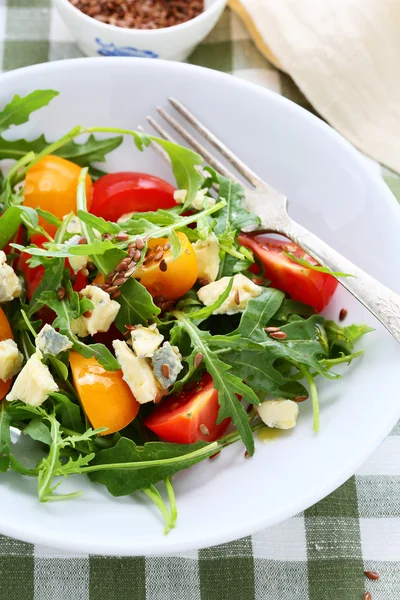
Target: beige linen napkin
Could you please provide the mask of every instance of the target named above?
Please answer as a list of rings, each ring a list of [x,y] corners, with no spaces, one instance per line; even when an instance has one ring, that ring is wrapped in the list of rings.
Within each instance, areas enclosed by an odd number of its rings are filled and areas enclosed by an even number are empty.
[[[289,73],[315,108],[331,125],[363,152],[394,170],[400,172],[400,0],[230,0],[230,5],[243,19],[260,51],[274,64]]]

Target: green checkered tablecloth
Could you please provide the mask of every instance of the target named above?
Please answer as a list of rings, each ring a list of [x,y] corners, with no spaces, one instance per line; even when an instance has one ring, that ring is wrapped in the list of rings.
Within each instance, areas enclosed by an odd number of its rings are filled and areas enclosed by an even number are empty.
[[[395,600],[400,598],[400,431],[399,424],[366,464],[341,488],[313,507],[281,524],[247,538],[225,545],[166,558],[113,558],[68,554],[38,545],[34,546],[0,536],[0,600],[290,600],[361,600],[366,590],[370,591],[374,600]],[[8,70],[40,62],[82,56],[48,0],[0,0],[0,69]],[[227,72],[275,90],[311,110],[310,106],[289,77],[271,67],[256,49],[242,25],[230,12],[226,11],[215,29],[190,58],[190,62]],[[382,175],[400,200],[400,178],[385,170]],[[382,574],[379,581],[368,581],[362,572],[372,569]],[[371,168],[381,168],[371,162]]]

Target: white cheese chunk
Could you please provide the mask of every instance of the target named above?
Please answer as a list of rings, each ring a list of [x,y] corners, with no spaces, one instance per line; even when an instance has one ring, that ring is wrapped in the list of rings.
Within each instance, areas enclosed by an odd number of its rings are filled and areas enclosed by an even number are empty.
[[[197,240],[192,246],[196,256],[198,267],[198,277],[207,279],[211,282],[215,281],[218,275],[220,260],[219,251],[220,249],[218,239],[214,232],[204,240]]]
[[[0,380],[6,382],[17,374],[21,368],[23,360],[23,355],[19,351],[16,343],[10,339],[0,341]]]
[[[72,347],[72,343],[67,336],[63,335],[58,332],[49,324],[45,324],[43,328],[40,331],[35,341],[36,347],[44,354],[49,354],[56,356]]]
[[[58,386],[54,380],[47,366],[42,363],[41,358],[41,353],[38,351],[31,356],[16,379],[10,393],[6,396],[6,400],[10,401],[19,400],[31,406],[39,406],[44,403],[50,393],[58,391]]]
[[[123,375],[123,378],[128,385],[137,401],[141,404],[158,400],[162,395],[159,385],[151,367],[145,358],[138,358],[130,349],[126,342],[119,340],[114,340],[113,345],[118,363],[120,364]]]
[[[82,228],[80,219],[77,216],[73,215],[70,219],[67,226],[67,230],[66,231],[71,234],[82,234]],[[63,218],[64,221],[70,216],[66,214]]]
[[[254,283],[242,274],[236,274],[233,279],[233,285],[228,297],[223,303],[213,314],[235,314],[244,311],[250,299],[258,297],[262,293],[262,288]],[[230,277],[224,277],[219,280],[202,287],[198,290],[197,294],[201,302],[206,306],[213,304],[226,289],[229,284]]]
[[[138,324],[131,332],[132,347],[137,357],[142,358],[151,358],[156,350],[160,347],[164,339],[164,335],[160,334],[155,324],[149,326],[148,328]]]
[[[208,189],[204,188],[197,192],[191,204],[194,209],[200,211],[206,207],[210,207],[216,205],[216,200],[208,195],[207,197]],[[174,200],[179,204],[184,204],[186,200],[187,196],[187,191],[179,189],[174,192]]]
[[[93,335],[99,332],[107,332],[117,316],[120,306],[116,301],[112,300],[107,292],[94,285],[88,285],[79,293],[92,301],[95,307],[90,311],[90,316],[86,317],[82,315],[77,319],[71,320],[71,328],[72,332],[80,337],[85,337],[90,334]]]
[[[6,259],[6,254],[2,251],[0,251],[0,303],[11,301],[15,298],[20,296],[21,290],[21,284],[19,279],[11,266],[7,264]]]
[[[292,400],[284,399],[278,399],[276,400],[268,400],[262,403],[260,406],[256,407],[258,413],[262,421],[268,426],[272,428],[289,429],[295,427],[299,410],[298,404]]]
[[[70,220],[67,226],[67,233],[74,234],[66,244],[73,245],[77,245],[82,237],[82,225],[80,220],[77,216],[73,215]],[[80,255],[68,256],[68,258],[70,265],[73,270],[75,274],[87,266],[87,264],[90,260],[88,256]],[[98,239],[101,239],[101,233],[94,229],[93,231]],[[68,215],[64,216],[64,220],[70,216]]]

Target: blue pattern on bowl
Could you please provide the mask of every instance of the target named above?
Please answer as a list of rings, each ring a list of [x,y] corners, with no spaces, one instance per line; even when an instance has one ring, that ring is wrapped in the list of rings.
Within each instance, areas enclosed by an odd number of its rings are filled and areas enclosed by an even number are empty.
[[[97,52],[100,56],[118,56],[135,57],[158,58],[158,54],[157,54],[150,50],[143,50],[128,46],[117,47],[114,43],[104,43],[100,38],[96,38],[96,42],[100,47]]]

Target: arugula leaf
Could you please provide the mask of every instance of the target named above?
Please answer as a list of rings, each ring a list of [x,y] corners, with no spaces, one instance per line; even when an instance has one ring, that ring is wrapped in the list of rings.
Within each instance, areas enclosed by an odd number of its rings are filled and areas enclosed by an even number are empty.
[[[28,425],[21,430],[26,435],[30,436],[34,440],[38,441],[50,446],[52,442],[52,439],[49,428],[43,421],[39,416],[38,418],[32,419]]]
[[[230,417],[238,431],[250,455],[254,454],[254,441],[248,421],[247,414],[237,396],[240,396],[250,403],[255,405],[259,405],[259,399],[251,388],[243,383],[242,379],[231,372],[232,366],[221,360],[215,352],[211,350],[208,343],[211,336],[209,332],[198,329],[195,324],[191,322],[186,313],[173,310],[172,314],[183,327],[191,339],[193,351],[202,354],[204,363],[208,372],[212,377],[215,387],[218,391],[218,400],[220,408],[217,422],[219,423],[225,418]]]
[[[10,446],[11,442],[10,433],[10,429],[11,417],[7,409],[5,399],[0,404],[0,472],[5,472],[8,470],[10,463]]]
[[[187,468],[199,462],[217,450],[213,443],[211,446],[205,442],[199,442],[195,444],[176,444],[160,442],[150,442],[141,447],[136,445],[132,440],[122,437],[113,448],[100,451],[91,462],[90,467],[101,465],[114,465],[112,470],[89,471],[89,477],[93,482],[102,483],[113,496],[121,496],[130,494],[173,475],[180,470]],[[118,469],[118,463],[132,463],[131,469]],[[165,464],[157,465],[157,461],[165,461]],[[135,469],[135,463],[139,463],[141,466]]]
[[[106,139],[96,139],[92,133],[84,143],[77,143],[72,140],[53,153],[83,167],[89,166],[93,162],[104,162],[107,154],[120,146],[123,140],[123,136],[119,136]]]
[[[375,330],[367,325],[361,325],[353,324],[348,326],[342,327],[333,321],[328,320],[325,324],[325,328],[329,345],[330,351],[335,357],[338,353],[343,352],[350,355],[354,347],[355,342],[359,340],[364,335]]]
[[[136,324],[147,325],[148,320],[155,320],[156,316],[160,313],[160,309],[154,304],[152,297],[143,285],[141,285],[136,279],[130,278],[119,288],[121,294],[116,300],[121,306],[116,318],[115,323],[117,327],[122,333],[126,332],[125,324],[138,325]]]
[[[59,300],[55,291],[51,292],[42,292],[40,299],[41,304],[50,308],[56,312],[57,316],[52,325],[55,329],[59,329],[60,333],[67,336],[73,344],[72,349],[79,353],[86,358],[95,357],[104,368],[109,371],[116,371],[120,369],[120,365],[108,349],[102,344],[91,344],[87,345],[78,339],[76,335],[72,332],[72,320],[79,317],[80,312],[79,295],[75,292],[71,293],[69,302],[66,298]]]
[[[230,292],[231,292],[234,280],[232,277],[224,291],[220,295],[215,302],[210,305],[194,311],[186,313],[189,318],[196,320],[203,320],[207,318],[212,315],[214,311],[221,307],[221,306],[225,301],[228,297]]]
[[[37,226],[38,222],[38,217],[36,211],[30,207],[20,206],[12,206],[7,208],[0,218],[0,249],[4,248],[4,247],[16,233],[21,223],[23,223],[33,227]]]
[[[0,112],[0,133],[6,130],[13,125],[19,125],[27,122],[32,112],[33,112],[49,104],[52,99],[60,93],[53,90],[36,90],[26,96],[22,97],[15,95],[11,102]]]
[[[281,306],[278,310],[273,317],[273,322],[279,322],[279,324],[288,322],[291,315],[298,315],[304,317],[310,316],[315,314],[315,310],[310,306],[303,303],[299,301],[294,300],[285,298]]]
[[[121,231],[121,227],[116,223],[107,221],[101,217],[96,216],[92,214],[82,210],[78,210],[77,216],[78,216],[82,223],[83,222],[102,233],[116,234]]]
[[[80,406],[72,401],[67,395],[59,392],[55,392],[50,395],[56,402],[55,410],[56,414],[59,418],[61,425],[71,430],[81,433],[85,430],[85,428],[82,418]]]
[[[172,168],[178,187],[187,191],[187,195],[184,208],[191,204],[202,184],[204,179],[199,173],[196,167],[200,166],[203,162],[203,158],[194,152],[186,148],[169,141],[159,138],[153,136],[149,136],[151,140],[157,143],[166,151],[171,161]]]
[[[62,221],[57,217],[50,212],[45,210],[40,209],[40,206],[35,209],[39,216],[40,216],[47,221],[46,222],[57,227],[59,227],[62,223]]]
[[[246,227],[250,226],[255,227],[259,225],[260,221],[259,217],[251,213],[244,208],[242,203],[243,195],[243,187],[239,184],[216,173],[216,177],[219,184],[219,199],[224,199],[227,204],[216,216],[216,221],[215,232],[217,235],[224,234],[232,230],[239,231]]]
[[[243,338],[248,338],[254,341],[265,341],[267,337],[265,333],[264,328],[274,316],[281,306],[285,296],[284,293],[273,288],[264,288],[261,294],[256,298],[250,299],[245,310],[242,315],[238,329],[233,334],[240,334]]]
[[[31,299],[28,310],[28,315],[31,316],[43,305],[40,299],[43,292],[52,291],[56,290],[60,286],[64,271],[64,260],[55,258],[47,262],[43,277],[34,292]]]
[[[354,275],[348,274],[341,272],[335,272],[330,270],[329,268],[318,265],[315,265],[311,263],[304,258],[298,257],[292,252],[283,251],[284,254],[294,262],[303,266],[308,269],[327,274],[329,274],[335,277],[355,277]]]

